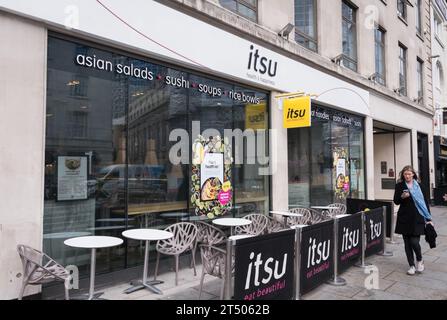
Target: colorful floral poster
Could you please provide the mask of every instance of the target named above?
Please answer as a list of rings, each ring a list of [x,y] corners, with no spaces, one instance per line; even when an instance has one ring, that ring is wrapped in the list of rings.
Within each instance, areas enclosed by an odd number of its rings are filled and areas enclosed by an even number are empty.
[[[333,150],[333,163],[334,187],[335,199],[346,199],[350,192],[349,164],[348,155],[348,149],[343,147],[335,147]]]
[[[209,139],[199,136],[194,142],[193,146],[191,184],[191,199],[191,205],[194,211],[197,216],[206,216],[210,219],[229,213],[232,207],[232,191],[231,177],[232,153],[228,141],[224,141],[219,136]]]

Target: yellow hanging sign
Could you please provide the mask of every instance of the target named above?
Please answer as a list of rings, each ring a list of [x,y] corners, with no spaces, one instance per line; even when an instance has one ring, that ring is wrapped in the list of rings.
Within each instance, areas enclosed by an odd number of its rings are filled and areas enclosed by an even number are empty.
[[[311,127],[311,96],[304,96],[296,98],[289,99],[285,99],[283,103],[283,124],[284,128],[288,128]]]

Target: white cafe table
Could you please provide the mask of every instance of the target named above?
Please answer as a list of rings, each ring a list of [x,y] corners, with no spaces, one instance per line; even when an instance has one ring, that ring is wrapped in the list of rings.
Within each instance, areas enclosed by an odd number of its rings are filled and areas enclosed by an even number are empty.
[[[284,227],[287,227],[287,221],[288,217],[302,217],[303,215],[298,213],[294,213],[286,211],[270,211],[270,213],[283,216],[284,222]]]
[[[155,229],[134,229],[130,230],[127,230],[121,233],[123,236],[130,239],[142,241],[145,241],[145,255],[144,259],[143,278],[135,286],[132,282],[131,285],[133,286],[125,290],[124,293],[128,294],[145,288],[157,294],[162,294],[161,290],[155,287],[155,285],[163,283],[163,281],[155,280],[151,281],[147,281],[148,266],[149,260],[149,247],[150,241],[160,240],[164,240],[174,237],[173,233],[167,231]]]
[[[211,223],[222,226],[227,226],[231,227],[231,235],[233,235],[233,228],[237,226],[241,226],[248,225],[252,223],[252,221],[247,219],[241,218],[219,218],[211,221],[213,222]]]
[[[91,249],[91,256],[90,279],[90,285],[88,297],[84,295],[79,297],[81,299],[85,299],[90,300],[97,299],[104,292],[94,293],[95,272],[96,262],[96,249],[112,247],[121,245],[123,242],[123,240],[119,238],[107,236],[87,236],[83,237],[77,237],[65,240],[64,243],[65,245],[76,248],[80,248]]]

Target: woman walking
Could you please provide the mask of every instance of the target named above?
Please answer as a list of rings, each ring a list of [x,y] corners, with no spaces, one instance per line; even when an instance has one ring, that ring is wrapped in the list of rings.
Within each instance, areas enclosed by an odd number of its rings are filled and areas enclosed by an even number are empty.
[[[406,274],[413,275],[416,273],[424,271],[424,264],[422,259],[422,255],[420,243],[420,236],[425,234],[425,223],[431,223],[432,219],[427,198],[426,190],[422,190],[418,180],[417,174],[411,166],[405,166],[400,173],[400,179],[395,188],[394,201],[395,205],[400,205],[397,215],[397,219],[395,232],[402,235],[404,240],[406,256],[410,267]],[[414,259],[414,253],[416,256],[416,266]]]

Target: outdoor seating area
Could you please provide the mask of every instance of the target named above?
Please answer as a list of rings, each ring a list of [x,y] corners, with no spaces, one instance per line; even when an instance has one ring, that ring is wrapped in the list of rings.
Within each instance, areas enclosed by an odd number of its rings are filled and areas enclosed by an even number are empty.
[[[123,239],[137,240],[143,244],[139,246],[145,250],[142,280],[133,283],[124,291],[127,295],[145,288],[156,294],[164,294],[155,286],[164,282],[157,279],[161,255],[174,257],[175,283],[178,287],[179,259],[180,255],[191,255],[191,261],[190,266],[193,270],[193,275],[197,276],[196,265],[196,254],[200,251],[200,261],[202,268],[201,283],[199,293],[200,298],[205,275],[211,275],[222,280],[221,298],[223,298],[226,279],[225,268],[227,261],[227,247],[228,240],[235,241],[266,235],[270,235],[296,227],[312,226],[330,220],[337,215],[346,212],[346,204],[331,204],[320,209],[295,207],[286,211],[271,211],[269,215],[257,213],[251,213],[239,218],[219,218],[211,220],[195,219],[187,219],[191,222],[174,222],[163,230],[143,228],[129,228],[118,235],[113,237],[96,235],[89,233],[71,233],[73,238],[61,237],[66,246],[76,248],[86,248],[91,250],[89,293],[76,299],[98,299],[102,292],[95,292],[95,279],[96,251],[100,249],[123,245]],[[29,284],[39,284],[54,281],[69,281],[69,275],[62,266],[44,254],[25,246],[18,246],[20,256],[24,262],[24,283],[20,296],[21,298],[25,286]],[[149,282],[149,261],[150,241],[156,241],[155,250],[157,254],[153,280]],[[167,218],[191,218],[182,213],[175,212],[162,214]],[[45,257],[49,262],[44,265],[37,263]],[[109,219],[100,222],[121,222],[121,220]],[[234,268],[235,257],[233,255],[231,259]],[[69,298],[68,288],[65,297]]]

